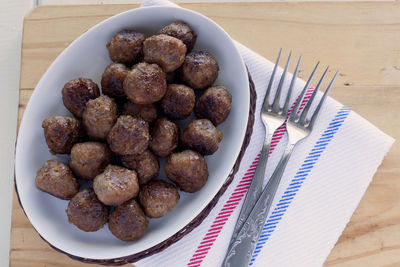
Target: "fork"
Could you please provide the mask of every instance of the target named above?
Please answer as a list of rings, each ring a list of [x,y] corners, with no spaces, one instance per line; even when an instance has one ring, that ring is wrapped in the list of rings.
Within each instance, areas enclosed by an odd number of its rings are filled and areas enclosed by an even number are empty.
[[[279,184],[285,168],[296,145],[310,134],[315,124],[315,122],[328,95],[336,79],[338,72],[333,77],[310,119],[307,118],[312,104],[318,91],[321,86],[329,68],[327,67],[303,110],[300,111],[300,106],[303,98],[312,80],[319,63],[317,63],[315,67],[298,98],[295,105],[288,118],[285,124],[285,133],[288,137],[288,145],[275,170],[250,213],[247,219],[239,231],[234,241],[230,243],[229,247],[222,266],[231,267],[237,266],[240,267],[248,265],[259,237],[273,200],[275,194]],[[267,98],[264,102],[262,117],[266,113],[269,115],[273,107],[268,104]],[[289,88],[291,91],[293,88]]]

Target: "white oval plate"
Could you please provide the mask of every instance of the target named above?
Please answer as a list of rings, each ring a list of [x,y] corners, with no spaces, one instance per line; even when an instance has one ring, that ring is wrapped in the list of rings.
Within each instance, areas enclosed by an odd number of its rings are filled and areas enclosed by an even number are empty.
[[[247,125],[249,109],[249,85],[246,67],[235,46],[226,32],[211,20],[200,14],[185,9],[169,7],[147,7],[128,11],[112,17],[96,25],[77,39],[59,55],[40,80],[28,104],[20,127],[16,150],[16,183],[21,203],[29,220],[41,236],[55,247],[69,254],[79,257],[93,259],[107,259],[124,257],[140,252],[160,243],[174,234],[184,227],[201,212],[206,205],[212,200],[228,176],[240,151]],[[65,210],[69,201],[63,201],[41,191],[35,187],[36,173],[45,161],[54,158],[68,161],[66,156],[54,156],[49,153],[41,126],[42,120],[53,115],[70,115],[62,103],[61,90],[66,82],[77,77],[85,77],[90,78],[100,85],[101,76],[106,66],[111,63],[105,45],[113,35],[124,28],[132,28],[149,35],[154,34],[162,27],[178,19],[187,22],[198,35],[195,50],[205,50],[213,54],[219,63],[220,71],[216,84],[225,85],[233,96],[231,112],[227,120],[218,127],[225,134],[219,149],[214,155],[206,157],[210,175],[207,183],[199,192],[192,194],[180,192],[181,198],[174,210],[160,219],[151,219],[147,232],[141,239],[134,242],[123,242],[114,237],[110,232],[107,225],[99,231],[91,233],[83,232],[68,222]]]

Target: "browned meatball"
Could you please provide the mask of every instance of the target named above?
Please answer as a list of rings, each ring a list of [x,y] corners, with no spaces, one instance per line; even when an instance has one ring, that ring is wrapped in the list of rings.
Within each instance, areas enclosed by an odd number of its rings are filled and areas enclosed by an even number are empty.
[[[161,102],[161,109],[164,114],[173,119],[184,119],[188,117],[191,113],[195,105],[195,93],[191,88],[184,85],[170,84],[167,89],[167,91],[164,97]]]
[[[157,157],[149,150],[145,150],[144,152],[138,155],[126,155],[121,157],[122,164],[126,167],[132,169],[136,171],[138,176],[139,184],[143,184],[147,182],[158,175],[159,171],[159,163]]]
[[[66,116],[53,116],[46,119],[42,122],[42,126],[44,130],[45,139],[51,153],[56,154],[66,154],[70,153],[72,146],[80,140],[84,134],[81,125],[80,121],[74,118]]]
[[[86,142],[84,143],[78,143],[73,146],[71,150],[70,160],[69,164],[74,174],[83,179],[94,179],[97,175],[101,173],[108,164],[110,164],[112,156],[111,152],[106,144],[97,142]]]
[[[76,194],[71,200],[68,205],[66,212],[68,217],[69,223],[73,224],[80,229],[87,232],[93,232],[98,230],[102,228],[107,221],[108,217],[108,211],[107,207],[100,202],[96,196],[92,188],[86,189]]]
[[[167,213],[171,211],[177,204],[180,197],[177,188],[173,185],[163,181],[159,180],[160,181],[151,181],[143,186],[140,191],[139,196],[139,200],[143,207],[145,213],[148,217],[153,218],[158,218],[163,216]]]
[[[137,104],[150,104],[159,101],[163,97],[165,93],[167,88],[166,79],[166,75],[158,65],[154,64],[140,63],[135,65],[132,70],[128,73],[123,85],[124,91],[128,98],[133,102]]]
[[[195,89],[201,90],[206,88],[212,85],[216,79],[218,75],[219,67],[217,62],[211,54],[207,52],[200,51],[198,52],[192,52],[187,55],[183,64],[180,70],[181,77],[182,81],[191,87]]]
[[[47,160],[41,168],[37,173],[36,180],[36,186],[41,190],[59,198],[64,199],[71,199],[78,191],[79,186],[70,168],[65,164],[61,162],[54,160]]]
[[[182,143],[183,145],[196,151],[204,155],[210,155],[217,151],[219,142],[221,141],[223,136],[221,131],[220,131],[214,126],[210,120],[206,119],[201,119],[199,120],[195,120],[190,123],[185,129],[181,137]]]
[[[119,32],[115,35],[112,38],[107,44],[107,47],[109,54],[111,60],[117,63],[121,63],[125,64],[129,66],[135,63],[140,56],[142,50],[143,44],[144,39],[145,39],[144,35],[133,30],[126,29]]]
[[[102,90],[103,94],[107,95],[119,101],[125,100],[126,96],[123,87],[123,83],[129,71],[129,67],[128,69],[124,64],[114,63],[107,66],[102,76],[101,83]]]
[[[106,205],[119,205],[128,200],[138,195],[139,189],[137,174],[134,170],[130,170],[119,166],[112,165],[108,165],[103,172],[95,177],[93,184],[94,191],[101,202]]]
[[[174,182],[184,191],[191,193],[199,191],[203,187],[207,181],[208,177],[208,170],[207,165],[203,156],[195,151],[189,150],[185,150],[185,151],[177,153],[172,154],[167,158],[164,169],[166,174],[168,178]]]
[[[62,90],[62,99],[65,106],[75,117],[81,118],[87,102],[91,99],[97,98],[100,94],[100,92],[97,84],[90,79],[84,78],[77,78],[66,83]]]
[[[232,97],[231,95],[224,86],[215,86],[207,89],[204,93],[198,100],[195,107],[195,113],[198,118],[207,118],[216,126],[220,124],[225,121],[229,114],[231,107]]]
[[[149,128],[148,123],[141,119],[135,118],[129,115],[124,115],[119,117],[117,121],[109,133],[107,140],[111,150],[116,153],[122,155],[130,155],[139,154],[143,152],[147,149],[149,141]]]
[[[136,104],[130,101],[127,101],[123,106],[123,112],[122,110],[123,115],[130,115],[133,117],[139,118],[149,123],[153,122],[157,117],[157,110],[154,104],[148,104],[144,105]]]
[[[133,199],[126,202],[116,208],[115,211],[110,214],[109,219],[109,228],[113,235],[119,239],[123,241],[133,241],[138,239],[142,237],[145,233],[147,229],[148,223],[149,223],[144,214],[138,203]]]
[[[114,125],[117,119],[118,108],[114,100],[105,95],[104,95],[92,100],[89,100],[87,103],[86,108],[83,114],[83,122],[89,138],[102,140],[106,138],[113,125]]]
[[[155,63],[162,67],[165,72],[171,72],[175,70],[181,66],[185,59],[186,51],[186,47],[184,43],[180,40],[174,37],[163,34],[152,36],[146,39],[143,44],[143,48],[144,60],[149,63]]]
[[[157,155],[161,157],[165,157],[172,153],[178,144],[179,135],[179,131],[178,126],[174,123],[165,118],[160,118],[162,119],[157,120],[152,130],[149,145],[153,152]]]
[[[187,48],[187,52],[190,52],[193,48],[195,44],[197,38],[197,34],[191,29],[189,25],[184,22],[180,21],[177,21],[170,24],[161,29],[159,33],[162,34],[166,34],[174,37],[181,40],[186,46]]]

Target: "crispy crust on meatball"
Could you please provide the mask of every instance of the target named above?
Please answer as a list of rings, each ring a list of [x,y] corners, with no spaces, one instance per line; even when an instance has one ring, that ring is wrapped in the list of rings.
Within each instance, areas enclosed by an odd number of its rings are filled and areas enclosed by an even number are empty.
[[[119,117],[117,121],[110,131],[107,139],[110,149],[114,152],[121,155],[131,155],[143,153],[147,149],[149,141],[149,128],[148,123],[141,119],[135,118],[129,115],[124,115]]]
[[[122,164],[126,167],[130,169],[134,169],[137,173],[139,182],[139,184],[143,184],[147,182],[158,175],[159,171],[159,165],[158,158],[149,150],[145,150],[144,152],[138,155],[126,155],[121,157]]]
[[[93,187],[96,194],[99,199],[103,204],[108,205],[119,205],[128,200],[137,196],[139,191],[139,187],[138,182],[137,175],[135,171],[114,165],[109,165],[105,168],[104,172],[96,176],[93,182]]]
[[[118,63],[114,63],[107,66],[102,76],[101,83],[102,93],[116,99],[118,101],[122,101],[126,99],[125,93],[123,89],[123,83],[129,71],[129,68],[122,64]]]
[[[66,211],[68,218],[69,223],[73,224],[80,229],[87,232],[93,232],[98,230],[102,228],[107,221],[108,217],[108,211],[107,207],[100,202],[96,196],[92,188],[86,189],[78,193],[72,198],[67,207]]]
[[[54,196],[63,199],[71,199],[78,191],[79,186],[70,168],[65,164],[61,162],[54,160],[47,160],[38,172],[35,181],[37,188]]]
[[[123,241],[133,241],[138,239],[142,237],[145,233],[149,222],[146,218],[145,215],[139,205],[134,199],[126,202],[116,208],[115,211],[110,214],[109,219],[109,228],[113,235],[119,239]]]
[[[195,93],[191,88],[184,85],[170,84],[167,89],[167,91],[163,98],[161,102],[161,109],[164,114],[173,119],[185,119],[190,115],[194,108],[195,104]]]
[[[184,150],[186,151],[171,154],[167,159],[164,167],[167,177],[178,185],[182,190],[186,192],[193,193],[199,191],[206,183],[208,179],[208,170],[207,165],[203,156],[195,151],[189,150]]]
[[[136,62],[140,58],[144,39],[145,39],[144,35],[133,30],[124,29],[113,36],[106,46],[109,52],[110,59],[117,63],[122,63],[130,66]]]
[[[42,128],[44,129],[44,133],[46,141],[51,153],[56,154],[66,154],[70,153],[72,146],[76,143],[80,141],[83,136],[83,130],[80,121],[74,118],[66,116],[53,116],[46,119],[42,122]]]
[[[154,104],[146,104],[144,105],[136,104],[130,101],[127,101],[123,106],[123,112],[122,110],[123,115],[130,115],[133,117],[139,118],[149,123],[153,122],[157,117],[157,110]]]
[[[164,181],[159,180],[157,181],[151,181],[142,187],[139,193],[139,200],[143,207],[145,213],[147,217],[154,218],[159,218],[163,216],[167,213],[171,211],[177,204],[180,198],[177,187]]]
[[[161,29],[159,33],[162,34],[166,34],[181,40],[186,46],[187,48],[187,52],[190,52],[193,48],[195,44],[197,38],[197,34],[191,29],[189,25],[184,22],[180,21],[178,21],[170,24]]]
[[[207,89],[204,93],[198,100],[195,106],[195,113],[198,118],[207,118],[216,126],[220,124],[225,121],[229,114],[231,107],[232,97],[231,95],[224,86],[215,86]]]
[[[165,157],[172,153],[176,148],[178,144],[179,138],[179,129],[177,125],[166,118],[162,118],[156,121],[151,133],[151,137],[149,143],[150,147],[155,154],[161,157]]]
[[[87,102],[91,99],[99,98],[100,92],[97,84],[90,79],[86,78],[77,78],[70,81],[65,84],[62,90],[62,99],[65,106],[75,117],[81,118]]]
[[[158,65],[154,64],[149,64],[144,62],[135,65],[132,69],[127,75],[123,85],[124,91],[127,96],[133,103],[140,104],[150,104],[159,101],[163,97],[165,93],[167,88],[166,79],[166,75]]]

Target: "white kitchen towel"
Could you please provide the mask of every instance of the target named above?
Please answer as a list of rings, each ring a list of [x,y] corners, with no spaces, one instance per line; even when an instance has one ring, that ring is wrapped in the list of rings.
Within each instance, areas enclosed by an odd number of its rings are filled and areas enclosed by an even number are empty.
[[[329,97],[311,135],[301,145],[297,146],[287,166],[259,240],[250,265],[259,266],[322,266],[326,258],[351,217],[378,167],[395,140],[384,133],[354,112]],[[252,137],[239,169],[232,183],[205,220],[189,234],[163,251],[135,263],[137,267],[148,266],[220,266],[225,255],[231,235],[247,189],[253,176],[265,134],[259,116],[260,109],[274,64],[237,42],[236,44],[253,78],[257,93],[256,114]],[[279,159],[286,140],[282,130],[278,130],[273,139],[265,180],[267,181]],[[166,0],[144,0],[142,6],[166,5],[177,6]],[[298,79],[293,100],[305,84],[303,80]],[[276,90],[277,80],[272,89]],[[290,74],[286,82],[291,80]],[[316,97],[322,97],[320,92]]]

